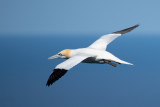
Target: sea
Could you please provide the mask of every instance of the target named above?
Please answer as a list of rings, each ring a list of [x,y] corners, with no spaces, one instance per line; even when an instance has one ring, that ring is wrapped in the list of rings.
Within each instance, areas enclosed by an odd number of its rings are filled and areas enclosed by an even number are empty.
[[[60,59],[48,60],[48,56],[49,57],[59,52],[64,49],[72,49],[88,47],[88,46],[101,36],[97,35],[89,35],[84,35],[17,35],[6,35],[8,36],[1,35],[0,38],[0,107],[160,107],[160,35],[140,35],[126,34],[118,38],[108,45],[107,50],[119,58],[126,61],[134,64],[133,66],[129,65],[119,64],[118,67],[113,67],[107,64],[91,64],[81,63],[70,70],[61,78],[48,88],[46,85],[47,79],[52,72],[56,65],[66,60],[64,59]]]

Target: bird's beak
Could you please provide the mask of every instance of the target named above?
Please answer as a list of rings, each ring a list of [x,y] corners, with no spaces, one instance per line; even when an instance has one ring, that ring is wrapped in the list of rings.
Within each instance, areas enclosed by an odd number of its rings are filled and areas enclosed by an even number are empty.
[[[59,58],[59,55],[54,55],[48,58],[49,60],[52,59]]]

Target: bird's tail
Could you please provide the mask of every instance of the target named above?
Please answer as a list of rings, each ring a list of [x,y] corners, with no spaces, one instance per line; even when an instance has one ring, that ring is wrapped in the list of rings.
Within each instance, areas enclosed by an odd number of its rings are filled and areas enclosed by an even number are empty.
[[[134,64],[121,60],[117,62],[124,64],[132,65]]]

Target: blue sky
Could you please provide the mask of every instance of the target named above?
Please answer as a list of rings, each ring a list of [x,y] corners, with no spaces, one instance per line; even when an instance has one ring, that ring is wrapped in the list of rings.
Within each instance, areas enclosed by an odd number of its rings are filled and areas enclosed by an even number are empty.
[[[119,30],[123,28],[129,27],[136,24],[140,24],[141,28],[137,30],[137,33],[145,34],[149,34],[153,33],[157,34],[160,33],[159,29],[160,27],[160,16],[159,12],[160,8],[159,6],[160,2],[159,0],[131,0],[133,1],[125,0],[118,0],[120,1],[114,0],[1,0],[0,3],[0,33],[1,35],[6,34],[13,34],[11,35],[20,34],[39,34],[37,35],[44,34],[48,35],[57,34],[88,34],[103,33],[101,34],[113,32],[116,30]]]

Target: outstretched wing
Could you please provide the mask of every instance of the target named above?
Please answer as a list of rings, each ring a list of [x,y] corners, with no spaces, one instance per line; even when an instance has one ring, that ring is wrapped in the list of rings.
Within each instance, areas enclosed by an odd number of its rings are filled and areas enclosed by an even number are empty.
[[[73,67],[80,63],[81,62],[88,57],[86,56],[76,56],[72,57],[65,61],[56,66],[56,67],[53,71],[51,75],[50,75],[46,84],[48,86],[52,85],[55,81],[62,77],[65,73]]]
[[[91,48],[101,50],[106,50],[108,44],[118,37],[125,33],[132,31],[134,29],[140,25],[136,25],[134,26],[133,26],[129,28],[115,32],[114,32],[110,34],[105,35],[101,37],[88,47],[89,48]]]

